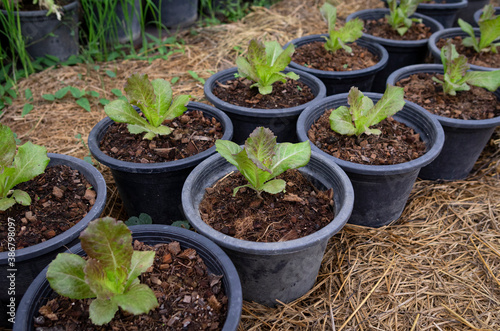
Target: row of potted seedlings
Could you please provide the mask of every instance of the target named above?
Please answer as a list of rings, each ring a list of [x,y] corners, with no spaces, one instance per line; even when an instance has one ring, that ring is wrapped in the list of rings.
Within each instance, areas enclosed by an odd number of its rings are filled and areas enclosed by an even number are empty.
[[[104,108],[109,117],[98,123],[89,136],[89,148],[98,161],[110,167],[128,215],[149,214],[157,225],[132,227],[132,236],[159,251],[158,244],[167,240],[179,241],[182,249],[194,247],[208,266],[208,275],[223,275],[221,284],[214,281],[210,294],[216,295],[214,288],[224,288],[226,299],[208,299],[197,293],[183,294],[184,312],[191,302],[203,302],[208,309],[226,312],[226,321],[210,322],[225,330],[236,329],[241,311],[242,298],[272,306],[280,302],[289,302],[305,294],[314,284],[328,240],[348,222],[368,226],[382,226],[397,220],[402,212],[417,176],[435,179],[454,179],[466,177],[494,129],[499,124],[498,95],[486,96],[495,108],[486,111],[486,119],[445,119],[427,107],[435,101],[424,97],[422,105],[409,101],[411,88],[404,85],[411,74],[393,67],[383,93],[364,93],[352,82],[328,89],[318,77],[294,68],[290,63],[303,46],[296,40],[281,48],[278,43],[251,41],[246,57],[237,58],[237,67],[213,75],[205,85],[205,95],[216,107],[188,101],[190,96],[173,97],[169,82],[160,79],[149,81],[147,75],[132,75],[125,88],[128,100],[115,100]],[[149,318],[131,317],[128,313],[144,313],[155,307],[147,316],[154,315],[169,326],[196,324],[189,316],[180,313],[167,316],[163,305],[150,301],[150,305],[138,308],[126,304],[137,283],[134,279],[145,270],[150,277],[146,282],[161,285],[165,280],[157,278],[162,265],[170,265],[163,254],[158,268],[139,261],[129,249],[122,263],[129,270],[134,261],[141,266],[134,277],[124,277],[132,271],[113,273],[107,271],[119,269],[118,265],[108,263],[106,257],[115,253],[92,248],[99,241],[120,242],[120,246],[132,247],[130,236],[120,222],[99,218],[82,237],[82,247],[91,259],[65,256],[79,266],[73,270],[77,283],[62,284],[62,288],[81,285],[86,296],[78,295],[74,299],[97,298],[89,303],[91,320],[103,324],[113,317],[119,306],[126,323],[149,323]],[[441,50],[442,65],[435,65],[427,72],[439,74],[426,80],[449,103],[457,94],[476,93],[475,84],[495,92],[500,84],[499,71],[468,73],[464,57],[449,44]],[[329,25],[329,33],[312,39],[329,51],[350,53],[365,45],[376,57],[392,64],[391,53],[379,46],[368,46],[367,38],[356,41],[364,24],[360,19],[350,18],[343,29],[335,30],[336,10],[326,4],[321,10]],[[24,297],[18,310],[15,330],[26,330],[42,305],[44,314],[36,321],[42,325],[49,321],[53,307],[29,294]],[[444,167],[440,159],[453,159],[450,143],[458,139],[451,133],[466,130],[468,138],[460,140],[459,160],[463,158],[463,145],[476,144],[477,154],[458,174]],[[107,292],[94,283],[89,260],[104,258],[99,270],[120,280],[118,287],[107,288]],[[54,296],[47,280],[57,283],[58,264],[54,263],[51,272],[42,271],[30,288],[43,297]],[[472,122],[488,128],[480,143],[470,143],[470,129],[458,129],[458,122]],[[200,235],[167,225],[185,217]],[[398,31],[409,30],[419,22],[399,20]],[[182,236],[197,237],[206,244],[186,243]],[[37,268],[26,284],[58,253],[54,253]],[[212,250],[228,264],[216,264],[214,255],[204,251]],[[114,226],[128,239],[113,238]],[[110,237],[93,235],[100,226]],[[16,263],[21,262],[21,252],[29,247],[16,251]],[[107,309],[106,318],[101,320],[99,307]],[[169,256],[183,254],[188,261],[190,253],[170,252]],[[155,239],[141,237],[142,232],[156,235]],[[8,262],[8,251],[3,251],[0,258]],[[104,205],[100,208],[88,221],[99,216]],[[16,199],[9,187],[7,199]],[[217,304],[228,299],[228,305],[222,308]],[[377,86],[367,84],[365,92]],[[87,224],[73,231],[77,235]],[[397,17],[387,16],[387,20],[398,21]],[[374,64],[382,72],[383,64]],[[105,199],[105,191],[96,195]],[[99,186],[89,179],[95,190]],[[451,121],[450,130],[444,125]]]

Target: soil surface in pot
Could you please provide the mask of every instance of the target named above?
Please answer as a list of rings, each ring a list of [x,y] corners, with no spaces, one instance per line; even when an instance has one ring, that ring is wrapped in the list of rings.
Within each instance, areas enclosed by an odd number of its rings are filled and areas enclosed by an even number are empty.
[[[353,136],[341,135],[331,130],[329,120],[332,109],[329,109],[312,125],[308,132],[308,136],[311,142],[325,152],[337,158],[355,163],[371,165],[387,165],[398,164],[410,161],[423,155],[426,151],[426,144],[420,139],[420,135],[411,128],[402,123],[397,121],[390,117],[371,127],[378,129],[382,132],[380,135],[369,135],[363,134],[358,137],[354,135]]]
[[[462,45],[463,36],[456,36],[452,38],[449,38],[454,45],[458,53],[463,55],[467,57],[469,64],[492,68],[500,68],[500,53],[496,54],[492,52],[483,52],[477,53],[473,47],[466,47]],[[447,39],[440,39],[436,42],[436,46],[440,49],[445,46]]]
[[[431,28],[422,23],[418,23],[414,22],[408,31],[402,36],[396,31],[387,23],[386,17],[375,20],[365,20],[363,32],[364,32],[373,36],[386,39],[397,40],[417,40],[428,39],[432,34]]]
[[[278,109],[295,107],[306,103],[314,99],[315,97],[310,88],[304,82],[287,79],[286,83],[279,82],[275,82],[271,93],[266,95],[261,95],[258,91],[257,87],[249,88],[254,83],[249,80],[244,78],[239,78],[227,81],[223,84],[218,82],[212,91],[215,96],[224,101],[234,105],[250,108],[265,109]]]
[[[95,202],[96,194],[92,186],[78,170],[74,170],[65,165],[58,165],[45,168],[45,173],[39,175],[30,181],[18,184],[14,189],[21,189],[30,195],[32,202],[30,206],[24,206],[16,204],[4,212],[0,212],[0,253],[8,250],[7,231],[9,218],[14,219],[16,226],[16,232],[15,241],[16,249],[20,249],[43,242],[69,229],[81,220],[89,211]]]
[[[334,53],[325,49],[324,42],[317,41],[302,45],[296,49],[292,57],[292,61],[309,68],[327,71],[348,71],[364,69],[375,65],[380,60],[377,56],[369,52],[367,48],[360,46],[355,43],[349,44],[352,49],[352,53],[349,53],[343,49],[339,49]]]
[[[206,223],[218,231],[239,239],[258,242],[274,242],[285,241],[300,238],[316,232],[331,222],[334,217],[333,189],[323,191],[319,190],[297,170],[289,170],[277,177],[286,181],[286,192],[273,195],[263,192],[260,199],[254,190],[247,188],[241,188],[233,198],[233,188],[249,183],[239,172],[231,173],[217,182],[214,186],[206,189],[205,195],[199,206],[201,217]]]
[[[146,314],[136,316],[119,309],[112,321],[106,325],[102,326],[93,325],[89,318],[89,305],[92,299],[73,300],[57,295],[39,310],[41,315],[35,318],[35,324],[38,330],[86,330],[221,330],[227,315],[228,300],[224,293],[222,286],[222,276],[210,274],[204,262],[193,248],[181,249],[178,242],[172,242],[168,244],[158,244],[153,247],[144,244],[136,240],[133,244],[136,251],[156,250],[153,266],[140,276],[141,283],[146,284],[154,291],[160,306]]]
[[[468,91],[460,91],[454,96],[444,94],[441,84],[433,81],[431,77],[435,77],[442,81],[444,76],[440,74],[418,73],[406,78],[402,79],[395,84],[398,86],[404,87],[406,99],[420,105],[433,114],[451,118],[469,120],[476,120],[487,119],[500,116],[500,103],[495,95],[485,89],[474,86]]]
[[[139,163],[151,163],[172,161],[182,159],[199,153],[212,147],[217,139],[220,139],[223,135],[223,127],[214,117],[210,118],[203,116],[203,112],[195,110],[187,112],[174,120],[163,123],[174,130],[170,135],[162,136],[157,136],[151,140],[143,140],[144,134],[130,134],[125,123],[115,123],[110,126],[101,141],[100,149],[107,155],[113,158],[124,161]]]

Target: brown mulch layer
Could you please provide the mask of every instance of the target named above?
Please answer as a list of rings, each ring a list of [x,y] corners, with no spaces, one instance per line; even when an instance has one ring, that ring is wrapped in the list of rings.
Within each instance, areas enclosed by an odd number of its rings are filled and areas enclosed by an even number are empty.
[[[389,25],[386,18],[382,18],[375,20],[366,20],[363,31],[368,34],[378,37],[386,39],[399,40],[417,40],[428,39],[432,34],[431,28],[422,23],[418,23],[414,22],[407,32],[402,36]]]
[[[309,68],[328,71],[348,71],[364,69],[375,65],[380,59],[375,55],[369,52],[367,48],[360,46],[355,43],[349,44],[353,51],[350,54],[343,49],[338,50],[334,53],[326,50],[324,46],[325,42],[316,42],[312,42],[301,46],[296,49],[292,57],[292,61]]]
[[[469,64],[492,68],[500,68],[500,53],[486,52],[481,52],[477,53],[473,47],[466,47],[462,45],[463,36],[456,36],[449,39],[455,47],[458,53],[463,55],[467,57]],[[440,39],[436,42],[436,46],[440,49],[445,46],[448,39]]]
[[[266,109],[278,109],[295,107],[306,103],[314,99],[314,95],[309,87],[304,82],[287,79],[285,83],[279,82],[275,82],[271,93],[266,95],[260,94],[257,87],[249,87],[254,83],[249,80],[242,78],[239,78],[225,82],[225,84],[219,83],[213,89],[213,94],[220,99],[231,104],[249,108]]]
[[[386,165],[397,164],[407,162],[422,156],[426,150],[426,144],[420,139],[420,135],[411,128],[402,123],[397,121],[390,117],[371,127],[381,130],[381,135],[369,135],[363,134],[359,136],[354,136],[341,135],[331,130],[329,120],[332,109],[329,109],[312,125],[308,132],[308,136],[312,143],[325,152],[337,158],[344,160],[361,164],[380,165]]]
[[[40,331],[57,330],[61,328],[65,330],[160,330],[221,330],[227,315],[228,301],[222,287],[222,276],[210,274],[204,262],[193,247],[182,250],[178,242],[173,242],[166,244],[158,244],[152,247],[136,240],[133,244],[134,250],[147,251],[152,250],[156,252],[153,265],[144,273],[140,277],[141,283],[148,285],[154,292],[160,305],[148,313],[136,316],[119,309],[109,324],[99,326],[92,324],[89,318],[89,306],[92,299],[74,300],[61,296],[57,296],[39,309],[41,315],[35,318],[36,329]]]
[[[205,117],[201,111],[196,110],[187,112],[172,121],[167,121],[163,124],[174,130],[170,135],[162,136],[157,136],[151,140],[143,139],[144,133],[140,134],[131,134],[128,132],[127,125],[123,123],[114,123],[108,129],[101,142],[100,148],[104,154],[119,160],[138,163],[149,163],[164,162],[182,159],[197,154],[214,146],[216,140],[223,136],[223,126],[213,117],[209,118]]]
[[[0,252],[8,251],[7,233],[8,218],[14,219],[16,226],[15,240],[17,249],[28,247],[45,241],[67,230],[76,224],[85,216],[95,203],[96,193],[87,180],[78,170],[73,170],[69,167],[64,165],[57,165],[46,168],[45,173],[39,175],[30,181],[18,184],[14,189],[21,189],[30,195],[32,202],[30,206],[24,206],[17,204],[10,208],[5,212],[0,212]]]
[[[456,96],[445,95],[442,88],[442,85],[432,80],[433,75],[442,81],[444,76],[440,74],[421,73],[402,79],[395,84],[398,86],[404,87],[406,99],[418,104],[434,114],[441,116],[458,119],[473,120],[487,119],[500,116],[500,102],[495,94],[484,89],[474,86],[468,91],[461,91],[457,92]]]
[[[238,239],[259,242],[275,242],[291,240],[306,236],[319,230],[331,222],[334,217],[333,189],[322,191],[316,188],[297,170],[289,170],[277,177],[287,181],[286,192],[273,195],[263,192],[260,199],[252,188],[241,188],[233,198],[233,189],[237,187],[248,183],[244,177],[238,172],[232,173],[218,181],[215,185],[207,189],[199,208],[202,219],[216,230]]]

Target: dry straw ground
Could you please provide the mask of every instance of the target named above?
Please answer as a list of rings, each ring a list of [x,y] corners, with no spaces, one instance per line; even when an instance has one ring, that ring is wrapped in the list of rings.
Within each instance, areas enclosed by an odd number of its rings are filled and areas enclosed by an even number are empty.
[[[377,229],[370,229],[348,225],[330,241],[316,284],[310,292],[294,302],[273,309],[252,303],[244,303],[240,330],[500,330],[500,130],[496,131],[469,178],[454,182],[417,181],[404,213],[397,224]],[[50,69],[34,75],[20,82],[20,91],[28,87],[33,91],[35,108],[28,116],[20,117],[24,100],[19,97],[3,116],[1,122],[10,126],[22,139],[47,146],[49,151],[82,157],[89,153],[74,135],[81,134],[86,141],[90,129],[104,116],[102,106],[94,99],[91,112],[85,112],[70,96],[52,103],[41,98],[42,94],[54,92],[66,85],[97,91],[112,100],[111,88],[122,88],[127,77],[133,72],[146,73],[152,78],[181,78],[174,86],[175,93],[191,93],[197,101],[204,101],[202,85],[188,74],[191,69],[204,79],[214,72],[233,66],[238,47],[245,48],[250,38],[275,39],[282,43],[303,35],[326,32],[317,9],[323,2],[315,0],[284,0],[270,9],[259,8],[239,22],[233,24],[193,29],[179,33],[186,43],[169,60],[108,62],[101,64],[97,71],[92,64]],[[98,166],[109,182],[109,198],[105,214],[123,218],[120,201],[108,170],[103,166]],[[347,0],[338,4],[339,15],[344,18],[350,13],[360,9],[382,7],[378,0]],[[113,70],[117,76],[111,79],[104,70]]]

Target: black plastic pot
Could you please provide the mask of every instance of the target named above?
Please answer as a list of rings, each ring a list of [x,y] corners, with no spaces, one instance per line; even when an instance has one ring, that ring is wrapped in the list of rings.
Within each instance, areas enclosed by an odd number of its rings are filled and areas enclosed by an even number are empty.
[[[449,28],[433,33],[428,41],[428,47],[434,59],[434,63],[441,64],[440,53],[441,49],[436,46],[437,42],[441,39],[445,39],[452,38],[457,36],[466,37],[470,36],[460,28]],[[471,70],[488,71],[496,70],[500,69],[500,65],[495,68],[487,67],[471,64],[469,63]],[[474,28],[474,32],[476,37],[480,36],[479,28]]]
[[[418,177],[425,179],[438,180],[456,180],[466,178],[470,172],[493,133],[496,127],[500,125],[500,116],[489,119],[481,120],[471,120],[453,119],[428,113],[434,118],[438,120],[444,130],[445,136],[445,141],[442,151],[436,159],[428,165],[422,168]],[[435,64],[423,64],[402,68],[394,72],[388,79],[388,84],[393,84],[414,74],[421,73],[444,73],[443,65]],[[500,101],[500,89],[494,92]],[[425,105],[425,107],[432,107],[432,105]]]
[[[9,252],[0,252],[0,287],[2,290],[0,294],[0,326],[9,327],[13,326],[7,322],[11,316],[6,313],[13,311],[6,305],[10,303],[11,298],[15,298],[15,303],[17,304],[35,278],[55,257],[58,253],[63,252],[69,247],[77,243],[80,232],[84,230],[90,221],[99,217],[104,209],[106,201],[106,184],[102,175],[95,167],[84,161],[71,156],[48,153],[50,160],[48,167],[63,164],[77,170],[84,175],[87,180],[91,183],[96,193],[96,199],[94,205],[84,218],[75,225],[66,231],[44,242],[28,247],[16,250],[15,253],[15,265],[13,268],[8,265]],[[15,277],[13,289],[15,293],[10,294],[8,290],[11,286],[11,280],[6,277],[15,274]],[[16,316],[16,325],[22,320]],[[14,220],[18,222],[21,220]]]
[[[425,15],[434,19],[443,25],[444,28],[452,27],[453,24],[459,11],[467,6],[469,0],[436,0],[432,3],[428,3],[424,2],[419,3],[415,12]],[[385,4],[387,8],[387,0],[382,0]]]
[[[22,35],[25,39],[26,49],[29,55],[34,58],[43,57],[46,55],[54,55],[62,61],[66,60],[72,55],[78,55],[79,50],[78,33],[78,9],[79,3],[76,1],[62,7],[63,16],[60,22],[54,14],[47,16],[47,10],[27,11],[20,11],[16,13],[19,15]],[[6,11],[2,9],[0,14],[7,15]]]
[[[135,0],[131,3],[124,0],[122,1],[118,1],[115,9],[116,15],[118,22],[116,22],[117,27],[116,36],[117,40],[113,40],[113,37],[109,37],[110,40],[123,44],[130,42],[130,41],[135,42],[140,39],[141,35],[141,27],[140,23],[141,9],[141,0]]]
[[[336,163],[346,172],[354,188],[355,200],[352,214],[348,222],[354,224],[372,227],[378,227],[386,225],[398,219],[402,213],[420,169],[436,158],[441,150],[444,142],[444,133],[437,120],[431,117],[422,107],[407,101],[404,108],[392,117],[414,129],[420,136],[427,146],[427,151],[423,156],[408,162],[392,165],[366,165],[343,160],[332,156],[321,150],[312,143],[312,149],[326,157],[330,163]],[[348,106],[347,99],[348,93],[328,97],[305,109],[299,117],[297,124],[297,133],[300,141],[307,141],[310,127],[327,109],[337,108],[341,106]],[[382,94],[376,93],[363,93],[376,102],[381,98]]]
[[[377,72],[383,69],[387,64],[389,57],[388,52],[380,45],[363,37],[355,41],[358,45],[366,48],[371,53],[377,56],[379,60],[374,66],[360,70],[346,71],[328,71],[309,68],[292,61],[289,66],[296,69],[306,72],[320,79],[325,84],[327,96],[341,93],[348,92],[351,87],[355,86],[365,91],[371,91],[373,81]],[[320,34],[301,37],[293,40],[285,45],[283,48],[287,48],[289,44],[293,44],[296,48],[317,41],[323,42],[326,40],[322,37],[328,37],[328,34]]]
[[[218,154],[214,155],[197,166],[189,176],[183,188],[182,197],[183,209],[190,224],[201,234],[209,238],[221,247],[229,256],[235,265],[241,280],[244,299],[270,306],[276,306],[278,300],[285,303],[295,300],[309,291],[313,286],[317,276],[328,240],[343,228],[351,212],[354,198],[352,187],[345,173],[336,165],[327,161],[325,157],[313,152],[310,161],[306,166],[298,169],[304,174],[320,189],[333,188],[335,207],[335,217],[327,226],[312,234],[305,237],[289,241],[269,243],[256,242],[237,239],[226,235],[213,229],[200,218],[199,205],[205,193],[205,188],[213,186],[220,178],[237,169]]]
[[[128,215],[135,216],[145,213],[152,217],[153,223],[170,224],[174,221],[184,219],[181,207],[181,191],[185,180],[193,168],[206,158],[215,153],[215,146],[197,154],[184,159],[167,162],[143,164],[118,160],[108,156],[101,151],[99,147],[102,139],[108,128],[114,122],[108,117],[98,123],[92,130],[89,136],[88,145],[91,153],[99,162],[109,167],[117,186],[121,200]],[[188,110],[201,110],[206,117],[214,117],[221,123],[224,129],[223,139],[230,140],[233,133],[233,126],[228,116],[216,108],[198,102],[191,102],[187,106]]]
[[[476,26],[474,20],[473,16],[476,11],[482,8],[490,2],[489,0],[468,0],[468,3],[466,7],[459,10],[456,16],[456,20],[454,24],[454,26],[458,26],[457,22],[459,18],[460,18],[474,26]]]
[[[481,14],[482,16],[483,10],[483,8],[481,8],[474,13],[473,18],[474,22],[473,26],[479,27],[478,26],[480,25],[478,24]],[[500,15],[500,7],[494,7],[495,13],[496,16]]]
[[[249,135],[256,127],[263,126],[269,128],[277,137],[277,142],[293,142],[297,141],[295,130],[296,121],[301,111],[314,101],[326,97],[326,87],[318,78],[305,72],[295,69],[286,69],[284,72],[294,71],[300,76],[299,80],[309,86],[315,98],[311,101],[299,106],[289,108],[277,109],[263,109],[242,107],[228,103],[215,96],[212,92],[217,83],[225,83],[230,80],[234,79],[234,76],[238,71],[236,67],[224,70],[213,75],[208,79],[204,85],[204,93],[207,99],[217,108],[225,112],[231,120],[234,126],[234,130],[233,141],[242,145]]]
[[[383,46],[389,52],[389,58],[387,66],[382,70],[377,73],[372,86],[372,91],[384,93],[386,87],[385,84],[388,76],[394,71],[402,67],[419,63],[424,63],[428,51],[427,46],[428,39],[416,40],[394,40],[377,37],[364,33],[362,36]],[[368,9],[355,12],[347,17],[346,22],[357,17],[363,20],[374,20],[382,18],[389,13],[389,9]],[[427,16],[416,13],[411,18],[422,18],[422,23],[431,28],[432,33],[443,29],[443,26],[435,20]]]
[[[233,331],[237,330],[241,314],[242,304],[242,293],[240,281],[236,270],[233,264],[226,254],[216,245],[206,238],[194,232],[181,228],[163,225],[139,225],[130,227],[132,234],[134,240],[138,240],[149,245],[153,245],[175,241],[179,242],[182,249],[191,248],[195,249],[205,263],[209,271],[216,275],[223,275],[222,280],[223,288],[228,299],[228,312],[226,320],[222,328],[223,331]],[[46,278],[47,267],[42,271],[38,275],[20,302],[17,314],[17,318],[13,330],[18,331],[34,330],[33,317],[38,315],[39,308],[46,303],[53,292]],[[69,249],[68,252],[84,255],[81,245],[77,244]]]
[[[150,19],[154,21],[159,20],[162,25],[168,28],[176,29],[188,26],[194,23],[198,16],[198,0],[153,0],[153,3],[157,8]]]

